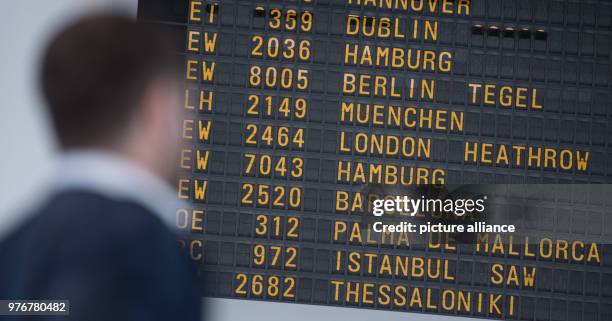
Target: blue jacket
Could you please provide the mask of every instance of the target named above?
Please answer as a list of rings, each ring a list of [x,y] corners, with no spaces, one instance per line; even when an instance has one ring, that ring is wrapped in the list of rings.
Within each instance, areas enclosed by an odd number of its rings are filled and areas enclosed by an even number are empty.
[[[200,291],[193,267],[185,254],[180,252],[176,236],[154,215],[137,203],[115,201],[90,192],[74,190],[62,192],[53,197],[28,220],[4,239],[0,246],[0,299],[61,299],[70,301],[70,315],[58,317],[0,317],[0,320],[58,320],[99,321],[142,320],[150,321],[163,320],[200,320],[201,310]]]

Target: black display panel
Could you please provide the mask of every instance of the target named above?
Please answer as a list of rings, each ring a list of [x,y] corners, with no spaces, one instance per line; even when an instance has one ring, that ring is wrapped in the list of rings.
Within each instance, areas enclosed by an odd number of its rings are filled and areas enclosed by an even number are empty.
[[[516,320],[612,320],[611,196],[612,168],[612,1],[515,0],[321,0],[269,1],[139,0],[138,19],[174,33],[180,39],[176,57],[184,61],[183,140],[176,194],[192,206],[176,210],[176,226],[187,234],[181,243],[201,266],[209,296],[343,306]],[[463,190],[465,184],[476,184],[469,193],[490,197],[486,221],[517,225],[517,232],[464,235],[429,233],[421,235],[373,233],[368,200],[371,195],[423,194],[419,187],[435,185],[452,198]]]

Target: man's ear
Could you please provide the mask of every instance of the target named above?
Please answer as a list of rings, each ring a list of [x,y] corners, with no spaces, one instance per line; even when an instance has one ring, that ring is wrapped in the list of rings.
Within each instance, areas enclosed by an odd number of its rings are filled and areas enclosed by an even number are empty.
[[[143,94],[142,103],[140,110],[143,114],[140,118],[144,123],[144,128],[154,132],[150,133],[155,138],[157,134],[164,135],[171,135],[174,133],[168,133],[169,126],[176,126],[179,121],[178,117],[180,112],[179,107],[180,94],[179,87],[168,80],[162,79],[152,81]]]
[[[177,156],[180,143],[180,87],[170,81],[166,81],[162,80],[152,81],[143,93],[137,113],[134,117],[134,121],[129,139],[124,147],[131,156],[146,164],[148,168],[162,177],[167,177],[173,168],[174,160]]]
[[[140,112],[143,114],[139,117],[144,123],[145,128],[149,126],[157,127],[163,118],[164,107],[168,100],[167,95],[168,95],[167,91],[158,79],[157,81],[152,81],[146,88],[142,96]]]

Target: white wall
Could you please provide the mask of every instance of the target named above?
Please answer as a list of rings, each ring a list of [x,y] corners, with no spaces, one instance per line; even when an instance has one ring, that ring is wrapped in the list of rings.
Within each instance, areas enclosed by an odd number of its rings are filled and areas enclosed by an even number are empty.
[[[54,150],[55,143],[42,107],[37,84],[39,58],[50,36],[59,28],[76,16],[86,12],[99,9],[119,8],[136,12],[136,1],[127,0],[44,0],[24,1],[0,1],[0,15],[2,23],[0,30],[0,105],[0,235],[20,218],[20,213],[26,206],[31,206],[50,171],[50,163]]]
[[[84,10],[102,5],[103,0],[87,1],[64,0],[60,1],[0,1],[0,10],[2,17],[0,56],[0,64],[2,72],[0,79],[1,100],[0,123],[0,231],[9,228],[16,217],[17,209],[21,209],[28,204],[30,199],[36,199],[36,193],[42,179],[48,172],[50,156],[53,150],[54,140],[48,128],[45,115],[41,111],[41,101],[36,82],[39,57],[47,39],[54,31],[68,19]]]
[[[55,143],[42,107],[37,85],[37,74],[39,57],[48,39],[56,30],[76,16],[94,9],[107,8],[126,10],[135,14],[137,0],[37,0],[33,1],[19,0],[12,1],[0,0],[0,16],[2,23],[0,30],[0,213],[0,234],[18,221],[24,208],[32,205],[38,194],[44,190],[45,178],[50,172]],[[317,320],[321,321],[342,320],[363,321],[368,320],[459,321],[468,319],[427,315],[342,308],[218,299],[209,300],[207,320],[224,321],[247,320],[254,321]]]

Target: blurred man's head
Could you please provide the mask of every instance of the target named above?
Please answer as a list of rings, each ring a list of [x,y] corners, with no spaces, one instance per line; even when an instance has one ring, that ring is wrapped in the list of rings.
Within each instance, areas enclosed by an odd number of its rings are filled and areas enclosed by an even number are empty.
[[[91,148],[111,150],[138,161],[151,170],[165,177],[174,167],[170,163],[177,154],[180,109],[178,104],[181,99],[178,84],[179,71],[168,39],[149,26],[140,24],[128,18],[109,14],[88,17],[80,20],[60,32],[51,42],[43,58],[41,77],[41,85],[60,144],[63,149]]]

